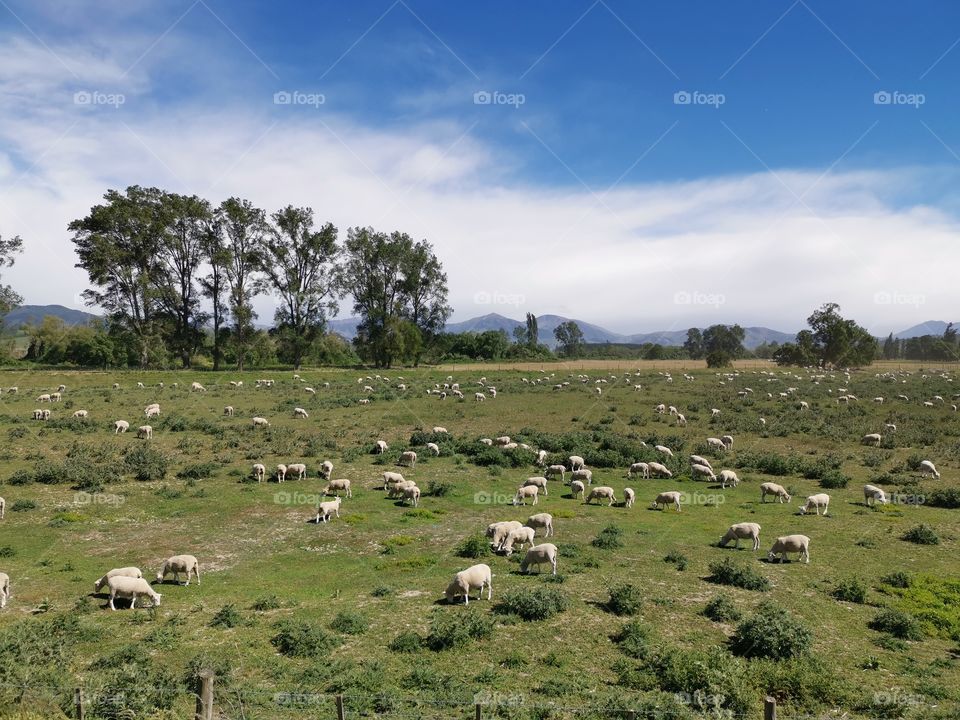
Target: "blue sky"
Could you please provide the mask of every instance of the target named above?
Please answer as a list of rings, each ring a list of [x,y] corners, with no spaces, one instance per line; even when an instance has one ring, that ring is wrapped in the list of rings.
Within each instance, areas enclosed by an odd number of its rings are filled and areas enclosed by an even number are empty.
[[[239,193],[272,210],[287,202],[310,205],[341,227],[362,224],[404,229],[433,241],[450,272],[456,320],[487,312],[556,312],[630,331],[716,321],[769,324],[793,331],[818,304],[835,298],[879,332],[950,313],[952,281],[941,267],[930,269],[930,254],[954,253],[960,137],[956,80],[960,66],[960,5],[948,2],[590,2],[257,2],[2,0],[0,15],[0,192],[0,233],[26,237],[29,252],[6,277],[28,283],[55,258],[64,281],[27,299],[68,304],[83,285],[83,273],[70,267],[66,224],[110,187],[149,183],[218,200]],[[798,290],[770,280],[786,268],[811,278]],[[723,297],[723,302],[691,306],[675,299],[682,295]],[[482,295],[523,298],[498,308],[475,302]],[[579,271],[573,294],[549,279]],[[276,104],[275,93],[293,93],[291,104]]]

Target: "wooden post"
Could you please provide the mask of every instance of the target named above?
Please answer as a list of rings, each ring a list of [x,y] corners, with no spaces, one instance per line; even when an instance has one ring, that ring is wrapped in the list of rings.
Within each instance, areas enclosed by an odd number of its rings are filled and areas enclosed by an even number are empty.
[[[343,696],[339,694],[335,696],[337,716],[337,720],[344,720],[344,711]]]
[[[482,711],[481,709],[482,707],[480,703],[476,703],[475,706],[475,720],[482,720]]]
[[[764,702],[764,720],[776,720],[776,710],[777,706],[776,699],[770,696],[766,696]]]
[[[196,695],[197,693],[196,711],[195,716],[196,720],[213,720],[213,689],[214,673],[210,670],[202,670],[198,673]]]
[[[628,710],[625,716],[626,720],[636,720],[636,711],[632,710]]]
[[[83,689],[78,687],[74,691],[74,697],[75,717],[79,720],[84,720]]]

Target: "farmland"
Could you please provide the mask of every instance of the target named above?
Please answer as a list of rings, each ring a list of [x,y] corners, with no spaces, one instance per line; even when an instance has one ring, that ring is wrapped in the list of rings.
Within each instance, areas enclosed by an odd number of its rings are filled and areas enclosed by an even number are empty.
[[[34,707],[42,718],[70,707],[74,686],[86,688],[90,717],[119,717],[121,706],[147,718],[183,717],[191,706],[191,677],[202,666],[216,670],[218,706],[227,718],[332,717],[331,695],[343,693],[349,712],[402,717],[470,717],[478,697],[492,716],[511,718],[620,717],[612,709],[660,710],[670,717],[759,716],[763,694],[775,695],[785,718],[823,715],[837,708],[852,717],[948,718],[960,707],[960,568],[955,551],[960,530],[960,415],[950,374],[925,367],[820,374],[747,366],[726,377],[698,369],[690,376],[623,364],[625,369],[409,369],[382,371],[308,370],[247,373],[123,372],[13,372],[0,374],[0,477],[8,511],[0,526],[0,570],[11,576],[12,598],[0,616],[0,717]],[[548,451],[548,464],[582,454],[596,484],[637,491],[635,507],[585,505],[554,480],[535,508],[509,505],[517,486],[539,471],[531,451],[488,448],[478,441],[503,435]],[[91,583],[112,567],[137,565],[151,580],[164,559],[180,552],[199,557],[202,583],[154,585],[163,596],[160,608],[110,611]],[[505,559],[473,539],[495,520],[524,520],[536,511],[553,514],[560,554],[558,576],[518,573],[522,552]],[[738,621],[771,604],[811,632],[809,650],[780,661],[732,653]],[[493,599],[452,606],[440,600],[453,573],[479,561],[493,568]],[[333,477],[352,479],[354,494],[328,524],[310,522],[324,484],[316,472],[324,459],[334,463]],[[778,535],[809,535],[811,562],[767,563],[766,551]],[[690,479],[689,454],[707,455],[715,468],[735,469],[743,482],[735,488]],[[385,496],[379,476],[399,469],[424,492],[417,509]],[[766,591],[721,585],[710,566],[727,559],[768,581]],[[629,462],[660,460],[655,443],[673,448],[673,479],[626,478]],[[760,551],[716,547],[729,524],[750,521],[762,525]],[[305,462],[307,480],[251,483],[251,465]],[[501,601],[510,596],[529,602],[532,589],[557,613],[526,619]],[[828,517],[797,514],[806,496],[821,491],[832,495]],[[782,483],[794,497],[790,504],[760,503],[760,482]],[[682,512],[652,510],[651,499],[667,489],[686,493]],[[152,441],[135,438],[147,403],[161,404]],[[450,375],[461,384],[466,400],[426,394]],[[882,487],[894,502],[869,508],[862,499],[865,482]],[[722,454],[706,449],[706,437],[734,436],[733,449]],[[420,457],[414,470],[396,468],[399,453],[412,448]],[[730,612],[711,620],[703,609],[720,595]],[[35,397],[66,385],[62,402],[38,405]],[[653,410],[658,402],[678,407],[688,424]],[[918,463],[934,460],[942,479],[921,478]],[[474,402],[480,376],[498,395]],[[609,590],[637,601],[620,615]],[[883,433],[879,448],[859,444],[865,433]],[[52,409],[48,421],[29,419],[37,406]],[[903,623],[877,623],[885,607]],[[114,435],[117,419],[129,420],[131,432]],[[382,456],[370,452],[379,438],[391,446]],[[253,428],[253,416],[269,418],[270,428]],[[423,444],[437,442],[441,456],[432,458]],[[254,387],[259,377],[275,379],[273,387]],[[188,391],[196,379],[207,391]],[[859,400],[837,403],[848,392]]]

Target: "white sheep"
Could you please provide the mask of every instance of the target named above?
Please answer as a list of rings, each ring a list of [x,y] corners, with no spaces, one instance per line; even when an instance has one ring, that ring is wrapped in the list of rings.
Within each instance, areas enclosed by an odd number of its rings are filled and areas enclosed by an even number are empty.
[[[191,391],[206,392],[206,388],[198,382],[192,382],[191,387]]]
[[[254,428],[263,427],[269,427],[270,425],[269,421],[265,418],[257,416],[252,418],[252,425]]]
[[[389,445],[385,441],[381,440],[377,440],[375,445],[374,454],[382,454],[389,449]]]
[[[95,593],[100,591],[108,582],[110,578],[120,576],[134,578],[143,578],[142,572],[139,568],[130,566],[131,567],[115,568],[109,571],[95,582],[94,589]]]
[[[393,486],[406,481],[401,473],[391,471],[387,471],[382,474],[383,486],[383,490],[390,490]]]
[[[624,490],[624,506],[629,508],[633,506],[635,501],[635,492],[632,488],[626,487]]]
[[[553,516],[548,513],[539,513],[530,516],[524,524],[535,531],[539,529],[544,530],[544,537],[548,537],[554,535],[553,520]]]
[[[139,426],[137,432],[137,439],[152,439],[153,435],[153,427],[149,425]]]
[[[223,410],[223,412],[224,416],[233,417],[235,413],[235,410],[233,406],[225,406]]]
[[[528,477],[526,481],[524,481],[524,487],[534,486],[539,488],[542,492],[544,496],[548,496],[548,482],[546,478],[542,476],[535,476],[533,477]]]
[[[58,392],[62,392],[66,390],[66,386],[64,384],[60,384],[58,387]]]
[[[266,469],[264,465],[260,463],[257,463],[252,466],[252,472],[258,483],[262,483],[265,477]]]
[[[37,420],[39,420],[43,418],[44,409],[35,409],[32,414],[32,419]]]
[[[512,555],[514,545],[519,545],[519,549],[523,549],[524,544],[528,544],[533,548],[535,545],[535,529],[528,527],[522,527],[511,530],[507,535],[498,549],[504,552],[507,557]]]
[[[940,479],[940,474],[937,470],[933,462],[928,460],[925,460],[920,463],[919,468],[921,473],[925,475],[932,475],[936,479]]]
[[[316,393],[315,389],[311,387],[304,387],[304,391],[308,394],[313,395],[317,394]]]
[[[732,447],[734,440],[733,436],[729,435],[724,435],[720,438],[724,446],[728,451]]]
[[[698,455],[694,454],[690,456],[691,464],[698,464],[704,466],[713,470],[711,463],[708,459]]]
[[[59,402],[62,400],[62,396],[60,392],[54,392],[56,393],[51,393],[50,398],[51,398],[51,402]]]
[[[434,426],[431,431],[435,434],[449,434],[448,430],[444,427],[440,426]]]
[[[11,596],[10,587],[10,577],[5,573],[0,572],[0,609],[5,608],[8,600]]]
[[[649,470],[659,477],[672,478],[672,472],[665,466],[660,463],[654,462],[649,462]]]
[[[129,428],[129,422],[122,420],[117,420],[114,424],[115,430],[115,434],[118,434],[127,432]]]
[[[650,507],[657,508],[662,504],[664,511],[667,506],[673,504],[676,508],[677,512],[681,512],[681,504],[683,497],[683,493],[676,491],[666,491],[658,494]]]
[[[710,447],[721,451],[725,451],[727,449],[725,443],[719,438],[709,437],[705,440]]]
[[[370,399],[361,399],[357,402],[361,405],[369,405],[370,403]]]
[[[650,469],[648,464],[644,462],[637,462],[630,465],[628,472],[628,477],[632,477],[639,473],[644,478],[649,478],[650,473]]]
[[[191,555],[177,555],[171,557],[164,562],[157,574],[156,578],[157,582],[163,582],[166,575],[172,572],[174,575],[174,582],[179,584],[179,574],[182,572],[186,574],[186,585],[189,585],[191,573],[196,575],[197,584],[200,584],[199,564],[197,558]]]
[[[784,487],[776,483],[770,482],[765,482],[760,485],[761,493],[761,502],[764,502],[767,495],[772,495],[776,497],[780,503],[784,502],[789,503],[792,499]]]
[[[345,492],[346,497],[352,498],[351,481],[348,479],[344,478],[329,481],[322,491],[324,495],[336,494],[341,491]]]
[[[519,487],[513,499],[512,503],[513,505],[526,504],[526,499],[532,498],[532,505],[538,504],[539,487],[535,485],[525,485]]]
[[[897,427],[895,423],[885,423],[884,428],[886,430],[890,432],[894,432],[894,434],[897,430]]]
[[[412,501],[413,507],[418,507],[419,501],[421,494],[420,488],[414,484],[410,486],[404,487],[402,491],[402,501],[405,502],[408,500]]]
[[[408,466],[412,469],[414,467],[417,460],[417,453],[414,451],[404,451],[400,456],[398,461],[398,465],[404,466]]]
[[[882,439],[881,435],[877,433],[872,433],[864,435],[861,439],[861,444],[872,445],[879,447],[881,443]]]
[[[315,523],[328,522],[331,515],[339,518],[339,510],[341,503],[341,498],[338,496],[331,501],[327,501],[319,503],[317,509]]]
[[[598,486],[591,489],[585,500],[585,504],[590,504],[591,500],[596,499],[607,498],[609,501],[607,506],[611,506],[616,500],[613,488],[608,486]]]
[[[307,474],[307,468],[305,464],[301,463],[296,463],[292,464],[287,464],[287,473],[296,473],[297,475],[296,479],[301,480],[305,479]]]
[[[571,480],[587,481],[585,482],[589,485],[592,485],[592,471],[586,468],[582,469],[576,470],[571,473]]]
[[[662,445],[655,445],[654,449],[660,453],[669,457],[674,457],[673,451],[669,447]]]
[[[537,450],[537,458],[535,462],[538,466],[545,466],[545,460],[548,454],[546,450]]]
[[[548,479],[559,475],[561,482],[564,482],[566,467],[563,465],[556,464],[547,467],[544,472],[544,476],[548,478]]]
[[[885,493],[882,489],[872,485],[868,484],[863,487],[865,504],[869,506],[874,505],[878,502],[882,504],[887,504],[888,500]]]
[[[486,400],[486,396],[484,393],[480,392],[476,392],[475,395],[475,400],[479,402],[485,401]]]
[[[553,575],[557,575],[557,565],[558,551],[556,545],[549,543],[542,543],[541,545],[528,549],[520,566],[520,573],[527,573],[532,566],[538,566],[547,563],[551,565]]]
[[[760,535],[761,527],[758,523],[745,522],[731,525],[719,542],[719,547],[725,547],[731,540],[735,540],[735,547],[739,549],[739,543],[741,539],[751,539],[753,542],[753,551],[759,550],[760,544]]]
[[[321,464],[319,473],[321,478],[328,480],[330,479],[334,467],[331,461],[325,461]]]
[[[512,442],[510,436],[501,436],[494,439],[494,444],[500,446],[504,446]]]
[[[38,396],[36,401],[41,403],[44,402],[51,402],[51,395],[49,394],[42,394]]]
[[[805,514],[811,509],[815,509],[817,515],[820,516],[820,509],[823,508],[823,515],[827,516],[830,500],[830,496],[825,493],[818,493],[808,497],[805,503],[800,509],[800,514]]]
[[[806,563],[810,562],[809,548],[810,538],[804,535],[798,534],[778,537],[768,553],[768,561],[773,562],[779,554],[781,564],[785,561],[789,552],[799,552],[799,559],[801,559]]]
[[[574,471],[585,468],[585,463],[584,459],[580,456],[575,455],[571,455],[568,459],[570,464],[570,469]]]
[[[499,547],[509,532],[523,526],[519,521],[500,521],[502,522],[491,523],[487,528],[485,533],[486,537],[491,538],[491,547],[495,549]]]
[[[735,471],[725,469],[720,472],[718,476],[721,482],[722,488],[726,488],[728,484],[736,488],[740,482],[740,479]]]
[[[440,451],[439,447],[436,443],[430,442],[426,444],[427,449],[435,456],[440,456]]]
[[[111,610],[116,610],[114,600],[118,597],[131,599],[131,609],[135,608],[138,596],[145,595],[151,598],[153,607],[159,607],[162,595],[156,592],[145,579],[122,576],[109,577],[108,584],[110,591],[109,606]]]
[[[692,464],[691,470],[694,475],[704,476],[705,477],[712,481],[716,481],[717,478],[712,469],[706,466],[698,464]]]
[[[683,414],[682,413],[678,413],[676,417],[677,417],[677,422],[678,426],[686,426],[687,424],[687,420]]]
[[[585,487],[582,481],[575,480],[570,483],[571,495],[574,499],[585,494]]]
[[[276,467],[277,480],[279,484],[285,481],[287,471],[288,467],[284,464],[278,464]]]
[[[492,572],[489,566],[485,564],[477,564],[457,573],[443,593],[448,602],[452,602],[456,597],[463,596],[465,605],[469,605],[469,592],[476,587],[479,591],[477,599],[481,599],[484,586],[488,587],[488,601],[492,599]]]
[[[87,418],[89,414],[87,410],[81,409],[74,412],[73,415],[74,418],[83,419]]]
[[[301,418],[309,418],[308,412],[304,408],[296,407],[294,409],[294,417]]]
[[[159,406],[152,406],[145,409],[145,415],[147,418],[158,417],[162,414]]]

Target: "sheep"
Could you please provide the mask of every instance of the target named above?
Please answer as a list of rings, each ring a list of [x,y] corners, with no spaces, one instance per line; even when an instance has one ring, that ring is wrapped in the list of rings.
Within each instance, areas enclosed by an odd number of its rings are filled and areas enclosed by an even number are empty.
[[[882,439],[881,435],[877,433],[865,434],[861,439],[861,444],[869,445],[873,445],[879,447],[881,443]]]
[[[64,384],[60,384],[58,387],[58,392],[62,392],[66,390],[66,386]]]
[[[800,410],[808,410],[809,408],[809,403],[806,401],[799,401],[798,408]]]
[[[604,498],[609,499],[608,506],[611,506],[616,500],[614,493],[614,489],[608,486],[599,486],[592,488],[592,489],[585,499],[585,504],[590,504],[590,500]]]
[[[198,586],[200,582],[199,564],[197,558],[191,555],[177,555],[171,557],[164,562],[157,574],[156,579],[157,582],[163,582],[166,575],[172,572],[174,575],[174,582],[179,584],[179,574],[182,572],[186,573],[186,581],[185,585],[189,585],[191,573],[195,573]]]
[[[403,491],[407,488],[416,486],[416,482],[408,480],[404,480],[390,484],[388,487],[388,497],[393,498],[399,498],[403,496]]]
[[[51,402],[51,398],[50,394],[42,394],[38,396],[36,401],[40,403],[45,402]]]
[[[72,416],[73,417],[78,419],[82,419],[87,418],[89,414],[87,410],[82,409],[74,412]]]
[[[316,393],[315,389],[311,387],[304,387],[304,392],[311,395],[315,395]]]
[[[114,424],[115,430],[115,434],[125,433],[129,428],[129,422],[122,420],[117,420]]]
[[[51,393],[50,398],[51,398],[51,402],[60,402],[62,399],[62,395],[58,392],[54,392],[56,393]]]
[[[388,490],[393,486],[399,483],[405,482],[403,475],[397,472],[387,471],[382,474],[383,486],[383,490]]]
[[[541,545],[528,549],[520,566],[520,573],[527,573],[532,566],[538,566],[547,563],[551,565],[553,575],[557,575],[557,561],[558,553],[557,548],[554,544],[548,543],[542,543]]]
[[[526,504],[525,502],[528,497],[533,499],[532,505],[538,504],[539,487],[535,485],[529,486],[525,485],[519,487],[513,499],[512,503],[513,505]]]
[[[402,502],[409,500],[411,500],[414,507],[418,507],[419,500],[421,495],[420,489],[414,483],[414,485],[403,488],[402,493]]]
[[[523,486],[528,487],[534,486],[540,488],[542,491],[543,495],[548,496],[548,482],[546,478],[541,476],[535,476],[533,477],[528,477]]]
[[[545,458],[547,457],[547,451],[542,449],[537,451],[537,458],[535,462],[538,466],[544,466],[545,462]]]
[[[254,428],[263,427],[270,427],[270,422],[265,418],[257,416],[252,418],[252,425]]]
[[[575,471],[571,473],[571,480],[575,480],[586,481],[588,485],[592,485],[592,471],[588,469],[581,469]]]
[[[721,412],[719,409],[715,408],[711,408],[711,417],[715,417],[719,416]]]
[[[737,487],[740,482],[740,480],[736,472],[732,470],[727,470],[725,469],[720,472],[718,476],[721,482],[722,488],[726,488],[727,484],[729,484],[734,487]]]
[[[691,468],[692,474],[703,476],[712,481],[716,481],[717,478],[712,469],[706,466],[698,464],[692,464]]]
[[[925,460],[920,463],[919,467],[920,471],[924,475],[932,475],[936,479],[940,479],[940,474],[937,470],[933,462],[928,460]]]
[[[553,521],[553,516],[548,513],[540,513],[529,516],[524,526],[531,528],[535,531],[539,529],[544,530],[544,537],[549,537],[554,534]]]
[[[361,399],[357,402],[361,405],[368,405],[370,404],[370,400],[368,399]]]
[[[868,484],[863,487],[865,503],[867,506],[875,505],[878,501],[882,504],[887,504],[888,500],[885,493],[882,489],[872,485]]]
[[[328,522],[331,515],[339,518],[339,510],[341,503],[341,498],[338,496],[331,501],[319,502],[316,513],[315,523]]]
[[[886,430],[890,432],[895,432],[897,431],[897,427],[895,423],[885,423],[884,428]]]
[[[191,387],[191,391],[202,392],[206,392],[206,388],[198,382],[192,382]]]
[[[42,412],[42,420],[49,420],[51,417],[51,411],[48,409],[44,409]]]
[[[319,473],[321,478],[328,480],[330,479],[334,467],[331,461],[325,461],[321,464]]]
[[[566,468],[564,465],[556,464],[547,467],[544,472],[544,476],[548,478],[554,477],[558,475],[560,476],[560,481],[564,483]]]
[[[660,453],[669,457],[675,457],[672,451],[669,447],[662,445],[655,445],[654,449]]]
[[[778,537],[771,548],[768,552],[768,561],[773,562],[778,554],[780,555],[780,563],[784,562],[789,552],[799,552],[799,559],[801,559],[806,563],[810,562],[809,549],[810,538],[804,535],[798,534]]]
[[[494,443],[497,445],[502,446],[509,444],[511,442],[511,438],[508,436],[501,436],[494,439]]]
[[[827,493],[818,493],[808,497],[805,504],[800,509],[800,514],[806,514],[809,509],[815,509],[817,515],[819,516],[821,507],[823,508],[823,515],[826,516],[828,512],[830,497]]]
[[[761,527],[758,523],[745,522],[731,525],[728,529],[724,536],[722,536],[719,542],[719,547],[725,547],[731,540],[735,540],[735,547],[739,549],[739,541],[742,539],[751,539],[753,542],[753,551],[759,550],[760,544],[760,535]]]
[[[109,577],[108,584],[110,591],[109,606],[112,611],[116,610],[114,602],[116,597],[131,598],[131,609],[135,608],[138,595],[146,595],[151,598],[153,607],[159,607],[162,595],[156,592],[145,579],[122,576]]]
[[[691,464],[698,464],[704,466],[713,470],[711,463],[708,459],[698,455],[690,455]]]
[[[639,473],[644,478],[649,478],[650,471],[649,464],[642,462],[638,462],[630,465],[628,472],[628,477],[632,477]]]
[[[385,441],[381,440],[377,440],[375,446],[374,450],[374,454],[382,454],[389,449],[389,445]]]
[[[276,467],[277,480],[279,484],[285,481],[287,471],[288,467],[284,464],[278,464]]]
[[[147,418],[158,417],[162,414],[159,406],[152,406],[145,409],[145,417]]]
[[[432,428],[432,432],[435,434],[449,434],[447,429],[444,427],[440,426],[436,426]]]
[[[574,499],[585,494],[585,487],[582,481],[575,480],[570,483],[571,495]]]
[[[430,442],[426,444],[427,449],[431,451],[434,456],[440,456],[440,451],[439,446],[435,443]]]
[[[404,466],[408,466],[412,469],[414,467],[417,460],[417,453],[414,451],[404,451],[400,456],[398,461],[398,465]]]
[[[484,393],[480,392],[476,392],[475,395],[475,401],[481,402],[486,400],[486,396]]]
[[[287,472],[297,474],[297,480],[302,480],[306,478],[307,472],[307,468],[305,464],[301,463],[296,463],[292,464],[287,464]]]
[[[650,507],[657,508],[662,504],[664,511],[667,506],[673,504],[676,508],[677,512],[681,512],[681,504],[683,497],[683,493],[676,491],[666,491],[658,494]]]
[[[345,478],[344,479],[330,480],[321,492],[325,495],[336,494],[341,491],[345,492],[346,497],[352,498],[351,481]]]
[[[299,418],[309,418],[308,412],[304,408],[296,407],[294,409],[294,417]]]
[[[719,438],[712,437],[708,437],[706,440],[707,444],[712,448],[722,451],[726,451],[726,444]]]
[[[761,502],[764,502],[767,495],[775,495],[781,504],[785,501],[790,504],[791,498],[784,487],[776,483],[770,482],[765,482],[760,485],[761,493]]]
[[[635,501],[635,492],[632,488],[626,487],[624,490],[624,506],[629,508],[633,506]]]
[[[666,406],[662,403],[657,405],[654,409],[656,413],[660,414],[664,414],[666,411]]]
[[[257,463],[252,466],[252,475],[256,478],[258,483],[262,483],[265,477],[266,469],[264,465],[260,463]]]
[[[0,572],[0,609],[5,608],[8,600],[11,595],[10,588],[10,576],[5,573]]]
[[[130,567],[116,568],[109,571],[95,582],[94,587],[94,592],[97,593],[107,584],[110,578],[120,576],[132,578],[143,578],[142,572],[138,567]]]
[[[685,417],[682,413],[678,413],[676,417],[677,417],[677,422],[678,426],[685,426],[687,425],[687,421]]]
[[[568,458],[570,465],[571,472],[574,471],[585,468],[585,460],[580,456],[572,455]]]
[[[488,525],[485,533],[486,537],[491,538],[491,548],[497,548],[500,546],[507,535],[511,531],[523,527],[519,521],[502,521]]]
[[[234,407],[232,406],[225,406],[223,410],[223,412],[224,416],[233,417],[235,412]]]
[[[649,462],[649,470],[651,471],[659,477],[672,478],[672,472],[665,466],[659,463],[655,462]]]
[[[732,447],[734,440],[733,436],[729,435],[724,435],[720,438],[726,450],[728,450]]]
[[[43,412],[45,412],[41,409],[35,409],[32,414],[32,419],[37,420],[39,420],[43,418]]]
[[[510,531],[500,545],[499,550],[504,552],[507,557],[511,556],[513,552],[513,546],[518,543],[521,550],[526,543],[534,548],[535,529],[528,527],[522,527]]]
[[[482,598],[483,589],[486,584],[488,595],[488,601],[492,599],[492,572],[489,566],[481,563],[470,567],[455,574],[452,580],[444,592],[444,596],[448,602],[452,602],[456,597],[463,596],[465,605],[469,605],[469,593],[472,588],[479,588],[478,600]]]

